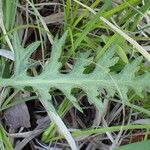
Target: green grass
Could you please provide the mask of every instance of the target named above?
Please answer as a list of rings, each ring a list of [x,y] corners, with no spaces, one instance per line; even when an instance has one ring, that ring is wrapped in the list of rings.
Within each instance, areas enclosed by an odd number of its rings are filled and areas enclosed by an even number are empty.
[[[150,54],[142,46],[149,46],[149,29],[148,20],[146,15],[150,9],[150,0],[145,0],[143,4],[141,0],[127,0],[117,3],[113,0],[71,0],[61,1],[55,5],[53,2],[46,3],[44,0],[42,4],[39,0],[34,1],[30,0],[23,1],[15,0],[11,1],[9,0],[1,1],[0,16],[0,50],[9,50],[17,54],[18,60],[11,61],[3,57],[3,52],[0,58],[0,110],[2,117],[6,110],[15,105],[26,102],[30,106],[34,102],[34,109],[29,108],[31,112],[36,114],[36,111],[41,110],[38,112],[45,110],[44,114],[38,113],[42,117],[47,116],[47,111],[52,121],[47,128],[44,128],[42,134],[36,138],[40,141],[47,144],[52,143],[52,148],[55,143],[57,148],[57,142],[62,144],[62,148],[66,149],[68,144],[74,149],[78,149],[76,140],[79,139],[78,147],[89,138],[96,140],[96,136],[106,138],[107,142],[107,146],[122,150],[127,150],[139,145],[130,143],[123,147],[121,141],[124,135],[128,137],[133,135],[139,131],[143,136],[144,140],[148,140],[149,130],[150,126],[143,121],[141,125],[132,123],[137,120],[148,120],[150,115],[149,94],[149,86],[141,92],[139,87],[144,86],[139,84],[142,80],[142,76],[140,81],[136,85],[135,89],[131,88],[124,89],[122,93],[119,92],[110,97],[108,92],[107,85],[102,88],[98,98],[106,104],[106,108],[99,112],[94,106],[89,104],[87,99],[86,92],[80,89],[72,88],[70,92],[78,102],[78,106],[74,101],[70,102],[71,97],[66,97],[63,93],[55,89],[61,87],[68,87],[64,81],[62,85],[56,85],[47,93],[52,95],[53,105],[52,105],[46,101],[42,101],[45,97],[40,96],[47,91],[42,89],[34,91],[34,77],[30,80],[30,85],[26,87],[18,87],[17,82],[21,85],[25,82],[22,75],[22,83],[20,78],[15,78],[14,72],[17,72],[14,67],[15,62],[24,67],[23,61],[27,62],[26,58],[29,57],[30,68],[29,75],[38,77],[38,74],[42,74],[43,68],[54,54],[52,65],[49,69],[53,68],[54,72],[58,69],[66,74],[72,71],[76,61],[80,62],[77,69],[82,70],[82,64],[88,65],[84,73],[92,72],[95,68],[99,68],[100,71],[105,71],[109,68],[108,74],[112,77],[121,72],[124,66],[131,64],[135,60],[140,60],[139,56],[143,57],[142,61],[138,63],[139,71],[132,75],[131,80],[135,81],[134,76],[139,77],[143,74],[150,74]],[[11,143],[9,137],[9,131],[6,127],[5,122],[1,119],[0,138],[0,145],[1,149],[11,150],[16,147],[15,143]],[[119,61],[114,66],[110,66],[106,69],[105,66],[111,59],[101,66],[95,65],[109,52],[112,47],[115,51],[114,57],[118,57]],[[55,42],[56,37],[61,38],[67,30],[66,40],[60,58],[55,54],[52,53],[52,46]],[[47,24],[41,15],[48,15],[63,11],[63,20],[61,23]],[[38,49],[33,43],[29,53],[36,48],[39,50],[33,54],[37,60],[33,60],[33,56],[26,56],[24,60],[20,61],[25,54],[24,51],[30,47],[26,47],[34,41],[40,41]],[[19,32],[19,39],[26,49],[18,48],[13,42],[14,39],[13,34]],[[84,57],[82,61],[79,58],[79,53],[89,53],[88,60]],[[94,121],[87,122],[89,115],[93,116],[90,112],[92,108],[94,115]],[[56,58],[62,62],[63,68],[57,68]],[[19,98],[17,96],[20,92],[27,93],[28,96]],[[124,93],[126,93],[129,101],[124,101]],[[88,141],[85,146],[92,145],[92,141]],[[145,80],[145,84],[149,82],[149,75]],[[129,70],[128,74],[135,70],[136,67]],[[34,4],[39,4],[46,7],[39,7]],[[54,107],[58,116],[52,111]],[[77,110],[78,108],[81,112],[82,107],[84,115]],[[140,145],[143,146],[145,141],[141,141]],[[55,45],[55,50],[60,46],[58,41],[58,47]],[[90,102],[94,104],[94,97]],[[123,89],[120,85],[118,91]],[[31,129],[26,129],[22,133],[28,131]],[[43,81],[42,85],[44,89],[47,85],[46,83],[44,88]],[[96,92],[91,90],[91,95]],[[102,74],[97,73],[97,77]],[[9,85],[9,80],[11,87],[5,85]],[[41,101],[43,106],[38,102]],[[116,109],[115,113],[111,112]],[[17,51],[13,48],[17,47]],[[115,84],[112,88],[116,88]],[[68,142],[66,144],[65,138]],[[69,129],[75,129],[72,131]],[[93,85],[88,85],[89,87]]]

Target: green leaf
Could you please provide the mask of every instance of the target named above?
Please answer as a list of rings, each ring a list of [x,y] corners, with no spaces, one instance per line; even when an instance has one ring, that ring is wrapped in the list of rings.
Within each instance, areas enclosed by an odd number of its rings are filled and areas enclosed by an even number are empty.
[[[44,64],[43,69],[40,75],[34,77],[28,76],[27,71],[30,66],[29,59],[32,53],[36,50],[40,43],[38,42],[34,42],[24,49],[21,45],[17,34],[14,34],[13,40],[13,44],[15,52],[14,74],[11,78],[7,79],[0,78],[0,86],[3,87],[11,86],[20,89],[27,87],[32,87],[39,96],[40,94],[40,100],[43,105],[47,111],[49,116],[54,122],[63,134],[69,143],[72,149],[77,149],[76,145],[71,135],[59,116],[57,114],[51,100],[50,90],[55,89],[61,90],[64,94],[76,108],[80,111],[82,111],[75,97],[71,93],[72,89],[77,88],[83,90],[86,94],[89,102],[94,105],[98,110],[103,111],[103,103],[99,97],[99,93],[105,89],[108,98],[114,96],[117,92],[124,103],[128,104],[128,97],[127,95],[128,91],[132,89],[140,95],[147,87],[150,87],[150,74],[146,73],[141,75],[136,75],[139,69],[139,65],[142,61],[142,57],[139,57],[129,64],[126,65],[122,71],[118,74],[110,71],[110,67],[116,64],[119,58],[114,57],[115,51],[114,47],[112,47],[99,59],[95,65],[95,69],[89,74],[84,73],[86,66],[92,63],[90,56],[89,58],[90,53],[83,53],[79,54],[74,65],[74,67],[70,73],[66,74],[62,74],[59,70],[61,66],[61,62],[59,60],[65,41],[67,34],[66,32],[59,40],[56,38],[52,47],[51,58]]]
[[[133,149],[134,150],[134,149],[139,150],[149,150],[150,148],[150,140],[145,140],[147,141],[138,142],[134,143],[119,147],[120,148],[118,148],[114,150],[129,150]]]
[[[111,73],[109,68],[117,63],[118,59],[117,57],[114,57],[115,50],[112,46],[98,61],[94,70],[89,74],[84,74],[85,67],[91,63],[91,59],[88,58],[90,54],[88,53],[81,53],[76,60],[74,67],[70,73],[66,74],[60,74],[59,70],[61,66],[61,62],[59,62],[59,58],[60,58],[63,45],[64,45],[67,34],[66,32],[59,41],[56,38],[52,47],[51,59],[47,61],[43,67],[43,72],[39,75],[35,77],[31,77],[26,74],[26,70],[30,67],[28,60],[30,56],[40,44],[39,42],[35,42],[30,45],[25,49],[21,46],[17,35],[15,33],[13,42],[15,53],[15,68],[13,77],[9,79],[0,79],[0,86],[11,86],[19,88],[23,88],[29,86],[31,86],[41,97],[47,101],[51,102],[51,95],[50,95],[49,91],[54,88],[61,90],[65,95],[73,104],[78,110],[82,111],[75,97],[71,93],[72,88],[80,88],[85,92],[90,103],[96,105],[97,109],[102,110],[103,106],[102,101],[98,97],[100,92],[105,89],[108,97],[113,97],[115,93],[118,93],[124,102],[128,102],[127,92],[132,89],[139,95],[144,90],[148,87],[150,87],[150,74],[148,73],[138,76],[134,76],[139,69],[139,65],[142,61],[142,57],[139,57],[135,60],[129,64],[127,64],[121,72],[117,74]],[[53,113],[55,109],[51,103],[51,110]]]
[[[2,125],[0,125],[0,149],[3,150],[13,150],[13,147],[10,141],[5,132],[4,127],[3,129]]]
[[[129,63],[129,62],[124,50],[122,48],[122,46],[121,48],[118,44],[116,47],[117,48],[117,52],[119,56],[125,63]]]

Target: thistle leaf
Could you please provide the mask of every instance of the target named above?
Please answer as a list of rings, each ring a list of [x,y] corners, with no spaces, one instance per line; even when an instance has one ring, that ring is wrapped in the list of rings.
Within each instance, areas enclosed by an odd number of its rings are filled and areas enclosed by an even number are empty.
[[[110,72],[110,67],[116,64],[119,58],[113,56],[115,52],[114,48],[110,48],[101,58],[96,64],[95,68],[92,73],[86,74],[84,73],[85,67],[91,63],[91,60],[89,60],[89,53],[83,53],[79,54],[77,59],[71,72],[67,74],[60,74],[59,70],[61,66],[61,62],[59,62],[59,57],[60,59],[62,49],[66,39],[67,33],[66,33],[58,40],[56,38],[52,47],[51,58],[47,61],[43,67],[43,72],[39,75],[35,77],[29,77],[26,73],[27,68],[28,70],[29,64],[29,58],[39,45],[39,42],[35,42],[25,48],[22,47],[16,34],[14,36],[14,42],[13,42],[15,53],[15,69],[14,74],[12,78],[5,82],[6,79],[2,79],[3,81],[3,85],[8,86],[12,86],[22,88],[29,86],[33,87],[36,91],[36,92],[40,94],[42,98],[51,102],[51,97],[49,91],[51,88],[55,88],[61,90],[64,94],[72,103],[78,110],[82,111],[75,97],[71,93],[72,88],[80,88],[85,92],[90,103],[95,105],[97,109],[101,110],[103,109],[103,105],[101,101],[98,97],[101,91],[105,89],[108,97],[113,97],[115,93],[119,93],[120,96],[124,102],[128,102],[127,92],[132,88],[136,93],[140,95],[140,93],[148,87],[150,87],[150,74],[148,73],[139,76],[135,76],[139,69],[139,65],[142,61],[142,57],[139,57],[130,63],[126,65],[120,73],[116,74]],[[51,103],[51,111],[55,111],[54,107]]]
[[[127,64],[124,68],[120,73],[115,73],[110,71],[110,67],[116,64],[118,60],[118,58],[114,56],[115,51],[114,48],[110,48],[101,58],[96,64],[95,68],[92,73],[86,74],[84,73],[85,67],[91,63],[91,58],[89,58],[89,53],[83,53],[79,54],[77,59],[71,72],[67,74],[61,74],[59,70],[61,66],[61,62],[59,60],[65,41],[67,34],[66,32],[59,40],[55,39],[52,49],[51,55],[50,59],[46,62],[40,75],[33,77],[28,76],[27,70],[30,66],[29,59],[32,53],[36,50],[40,43],[38,42],[34,42],[24,49],[21,45],[17,34],[14,34],[13,42],[15,53],[14,75],[9,79],[4,79],[0,78],[0,86],[3,87],[10,86],[22,89],[28,86],[32,87],[41,97],[40,100],[43,105],[47,111],[50,117],[57,125],[59,129],[61,129],[65,137],[69,143],[72,149],[77,149],[74,140],[59,116],[58,116],[52,103],[51,96],[49,91],[53,88],[61,90],[64,94],[72,103],[79,111],[82,111],[75,97],[71,93],[72,89],[77,88],[83,90],[86,94],[89,102],[95,106],[99,111],[103,110],[103,104],[100,98],[98,98],[101,92],[105,89],[108,97],[113,97],[115,93],[119,94],[124,103],[128,103],[128,98],[127,94],[130,89],[134,90],[137,94],[141,95],[141,92],[150,86],[150,73],[146,73],[141,75],[136,75],[139,69],[139,65],[142,61],[142,57],[139,57],[132,62]]]

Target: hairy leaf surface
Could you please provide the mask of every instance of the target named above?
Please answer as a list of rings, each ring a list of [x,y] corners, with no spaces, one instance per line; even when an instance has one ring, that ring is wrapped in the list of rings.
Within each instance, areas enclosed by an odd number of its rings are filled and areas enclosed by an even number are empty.
[[[9,79],[0,79],[0,86],[12,86],[17,88],[22,89],[27,86],[31,86],[41,97],[41,99],[45,100],[50,107],[51,111],[55,112],[55,109],[51,102],[51,96],[49,92],[51,88],[55,88],[61,90],[64,94],[73,104],[76,108],[82,111],[78,104],[76,99],[71,93],[72,88],[80,88],[85,92],[90,103],[95,105],[99,110],[103,110],[103,105],[101,99],[97,97],[104,88],[107,93],[107,97],[113,97],[115,93],[118,93],[124,102],[128,102],[127,92],[132,88],[136,93],[140,95],[140,93],[148,87],[150,87],[150,74],[146,73],[142,75],[136,75],[138,70],[139,70],[139,66],[142,60],[142,57],[139,57],[132,62],[126,65],[120,73],[116,74],[110,71],[110,67],[116,64],[119,58],[114,57],[115,50],[112,48],[106,53],[101,58],[96,64],[95,68],[92,73],[86,74],[84,72],[86,66],[91,63],[89,57],[89,53],[81,53],[77,59],[71,72],[67,74],[61,74],[59,70],[61,66],[61,62],[59,60],[65,41],[67,33],[65,33],[60,40],[55,39],[54,43],[52,47],[51,58],[47,61],[43,67],[43,70],[41,74],[35,77],[31,77],[27,75],[27,70],[30,66],[29,59],[32,53],[36,50],[40,43],[39,42],[35,42],[31,44],[25,48],[22,47],[18,38],[17,34],[14,35],[14,39],[13,43],[15,52],[15,64],[14,75]]]

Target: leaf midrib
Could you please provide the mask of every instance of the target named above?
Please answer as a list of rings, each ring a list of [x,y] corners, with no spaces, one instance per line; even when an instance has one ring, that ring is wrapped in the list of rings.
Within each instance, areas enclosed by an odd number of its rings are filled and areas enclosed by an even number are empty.
[[[97,79],[82,79],[84,78],[80,79],[51,79],[53,80],[49,79],[34,79],[30,78],[32,79],[25,79],[27,80],[23,79],[19,80],[15,79],[4,79],[0,80],[0,86],[34,86],[32,87],[39,85],[48,86],[52,85],[50,86],[56,86],[60,84],[60,85],[64,84],[65,85],[75,85],[80,86],[81,84],[81,86],[86,84],[87,85],[101,85],[105,87],[106,86],[116,87],[116,85],[120,84],[124,85],[126,84],[130,85],[134,84],[129,81],[122,80],[108,79],[101,79],[103,80]]]

